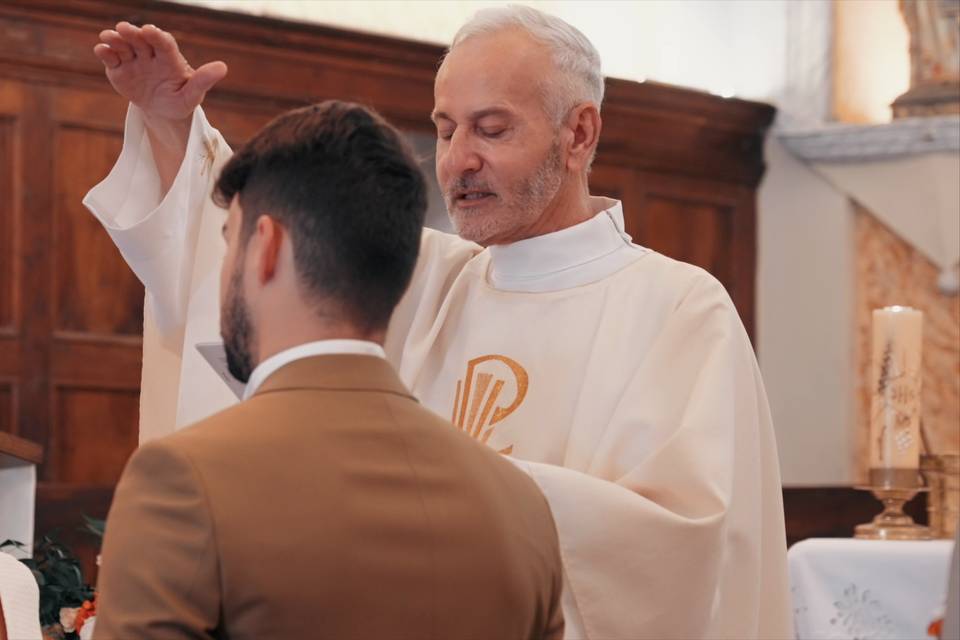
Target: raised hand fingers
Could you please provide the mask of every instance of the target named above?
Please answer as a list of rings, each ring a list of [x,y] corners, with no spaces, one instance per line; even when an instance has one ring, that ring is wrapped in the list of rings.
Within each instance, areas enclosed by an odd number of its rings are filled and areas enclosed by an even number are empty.
[[[134,50],[118,32],[113,30],[105,30],[100,33],[100,38],[119,59],[121,63],[133,60],[136,56]],[[95,54],[97,49],[95,46]]]
[[[137,57],[147,59],[154,57],[154,51],[152,46],[144,38],[140,28],[133,25],[127,22],[119,22],[116,27],[117,31],[134,51]]]
[[[154,25],[148,24],[141,28],[141,34],[143,38],[153,49],[156,55],[165,55],[177,56],[179,53],[178,45],[172,35],[160,29]]]
[[[94,46],[94,53],[109,70],[120,66],[121,60],[118,54],[107,45],[103,43],[100,43]]]

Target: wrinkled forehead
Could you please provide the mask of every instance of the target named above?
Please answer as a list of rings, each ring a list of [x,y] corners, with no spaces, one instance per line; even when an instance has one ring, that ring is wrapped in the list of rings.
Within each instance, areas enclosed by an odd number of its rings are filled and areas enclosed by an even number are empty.
[[[506,104],[518,110],[541,109],[543,104],[543,86],[556,71],[547,47],[520,30],[506,30],[494,34],[474,36],[462,42],[446,56],[438,72],[435,83],[435,111],[454,116],[484,109],[491,104]]]

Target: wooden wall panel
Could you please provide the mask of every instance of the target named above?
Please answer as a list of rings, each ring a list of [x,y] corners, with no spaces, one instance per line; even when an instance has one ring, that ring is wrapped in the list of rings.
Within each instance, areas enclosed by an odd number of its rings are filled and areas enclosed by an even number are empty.
[[[18,87],[0,82],[0,433],[16,434],[18,430],[17,417],[17,382],[20,372],[20,343],[17,333],[17,304],[19,289],[19,282],[16,274],[19,230],[18,158],[20,113],[22,109],[22,97]]]
[[[676,259],[702,267],[716,277],[728,291],[740,315],[749,336],[753,336],[756,249],[754,196],[751,189],[718,181],[710,181],[683,176],[641,171],[637,173],[634,197],[638,205],[626,211],[626,223],[637,242]]]
[[[608,197],[622,202],[625,210],[634,204],[633,197],[635,189],[636,171],[632,168],[595,162],[590,173],[589,180],[590,192],[594,195]]]
[[[45,444],[49,433],[49,355],[51,347],[51,323],[52,293],[51,250],[53,197],[52,172],[54,151],[49,137],[53,129],[49,117],[49,92],[42,87],[11,79],[2,83],[7,93],[15,95],[19,105],[15,165],[17,169],[16,179],[18,232],[15,237],[14,264],[15,289],[19,292],[15,310],[17,319],[16,346],[16,371],[18,386],[18,412],[14,432],[26,439]]]
[[[609,164],[609,158],[599,157],[590,176],[591,193],[622,200],[626,229],[635,242],[673,258],[700,266],[713,274],[727,289],[737,308],[749,336],[753,336],[755,269],[755,218],[753,189],[720,181],[647,171],[629,166]]]
[[[18,218],[16,182],[17,152],[18,97],[10,88],[0,87],[0,433],[17,433],[16,381],[19,373],[19,344],[16,333],[16,315],[15,311],[18,288],[15,272],[18,229]]]
[[[16,121],[15,117],[0,114],[0,329],[12,329],[14,322],[13,314],[15,294],[14,260],[13,253],[15,246],[16,227],[15,210],[16,195],[14,189],[15,180],[14,176],[15,154],[14,140]]]
[[[140,337],[116,337],[79,334],[58,334],[51,349],[50,377],[57,384],[68,386],[84,386],[108,389],[117,389],[139,391],[141,369],[142,341]]]
[[[101,389],[58,387],[55,391],[55,422],[48,461],[51,468],[47,475],[49,480],[64,483],[109,486],[115,485],[129,456],[137,446],[138,391],[110,391]]]
[[[143,287],[124,262],[115,246],[100,224],[81,204],[84,194],[108,173],[121,148],[123,134],[65,125],[56,134],[56,207],[54,213],[54,259],[56,330],[98,334],[138,336],[142,334],[142,311]]]
[[[0,379],[17,379],[20,371],[20,344],[13,335],[0,333]]]
[[[631,218],[638,242],[670,257],[699,266],[711,272],[729,290],[734,284],[733,278],[732,247],[733,225],[732,212],[729,207],[719,206],[714,203],[682,198],[674,195],[652,193],[647,196],[642,215]]]
[[[0,380],[0,432],[12,432],[15,420],[16,399],[15,394],[15,386],[13,382],[8,380]]]

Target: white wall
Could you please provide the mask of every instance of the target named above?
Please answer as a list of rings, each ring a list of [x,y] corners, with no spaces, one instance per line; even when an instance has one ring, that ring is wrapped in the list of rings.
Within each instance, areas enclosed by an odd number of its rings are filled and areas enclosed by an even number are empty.
[[[801,486],[849,484],[855,482],[854,327],[854,219],[849,200],[787,151],[773,135],[765,144],[768,169],[758,195],[758,271],[757,346],[777,436],[784,485]]]
[[[783,79],[782,66],[785,44],[782,35],[786,26],[787,3],[780,0],[646,0],[642,1],[606,0],[521,0],[518,4],[528,4],[558,16],[577,26],[597,47],[604,62],[604,73],[609,76],[642,81],[647,79],[755,99],[767,98],[775,94]],[[487,0],[442,1],[438,0],[178,0],[190,4],[321,24],[447,45],[461,24],[480,8],[501,5],[508,2]]]
[[[910,80],[909,34],[900,12],[898,0],[872,0],[868,2],[843,0],[836,4],[836,27],[838,32],[834,81],[835,91],[834,109],[836,118],[844,122],[867,123],[888,122],[892,116],[890,106],[894,99],[908,89]]]

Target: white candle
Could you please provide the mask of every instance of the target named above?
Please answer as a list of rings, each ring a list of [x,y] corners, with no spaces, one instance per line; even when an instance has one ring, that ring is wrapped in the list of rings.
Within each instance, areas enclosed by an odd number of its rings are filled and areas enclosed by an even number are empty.
[[[873,334],[870,442],[870,468],[877,471],[914,470],[919,467],[920,437],[921,385],[922,312],[908,307],[893,306],[873,311]],[[879,474],[888,478],[898,474]]]

